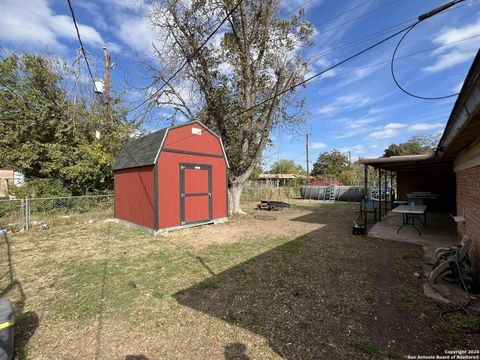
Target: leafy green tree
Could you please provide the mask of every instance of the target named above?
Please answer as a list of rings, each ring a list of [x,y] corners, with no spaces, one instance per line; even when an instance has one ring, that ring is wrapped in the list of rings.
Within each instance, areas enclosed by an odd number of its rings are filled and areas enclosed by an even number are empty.
[[[439,139],[438,134],[431,134],[433,135],[412,136],[407,142],[398,144],[392,144],[387,148],[385,149],[383,157],[397,156],[406,155],[420,155],[433,154],[438,143]]]
[[[0,166],[10,166],[25,173],[27,180],[36,179],[48,179],[60,182],[73,194],[82,194],[113,189],[112,167],[119,151],[134,127],[133,123],[127,121],[121,99],[115,96],[112,102],[111,118],[107,121],[95,101],[76,94],[72,96],[66,85],[68,79],[75,75],[62,61],[48,59],[42,56],[26,54],[14,54],[1,58],[0,63],[0,147]],[[96,130],[100,132],[100,140],[95,137]]]
[[[324,152],[320,154],[318,159],[313,165],[312,175],[318,177],[322,177],[326,176],[331,179],[338,180],[340,175],[344,170],[348,169],[350,165],[348,157],[337,149],[333,149],[332,151],[328,152]]]
[[[303,102],[295,98],[294,92],[287,91],[295,84],[304,79],[308,66],[300,51],[304,45],[310,45],[309,37],[314,33],[311,24],[303,20],[303,9],[297,14],[287,19],[280,17],[280,0],[244,0],[229,17],[213,41],[199,51],[197,50],[211,32],[239,2],[232,0],[209,1],[197,0],[189,1],[167,0],[156,0],[150,17],[151,23],[165,36],[161,51],[157,51],[159,66],[154,87],[164,85],[180,64],[187,62],[181,74],[167,84],[157,95],[153,103],[159,105],[166,105],[189,119],[199,119],[222,136],[230,163],[229,196],[229,213],[241,213],[240,196],[246,181],[256,167],[269,140],[270,133],[274,125],[281,124],[285,127],[293,127],[303,121],[300,110]],[[185,93],[195,97],[194,105],[188,102]],[[261,104],[253,109],[255,104]],[[287,110],[294,109],[293,113]]]
[[[303,174],[304,172],[303,168],[299,165],[298,165],[292,160],[283,159],[273,163],[270,169],[270,173],[275,174]]]

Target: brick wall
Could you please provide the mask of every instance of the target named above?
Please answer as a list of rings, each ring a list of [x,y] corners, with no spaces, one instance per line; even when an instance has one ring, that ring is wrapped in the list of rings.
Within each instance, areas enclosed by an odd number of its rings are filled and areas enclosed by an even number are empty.
[[[458,223],[458,230],[461,236],[467,234],[472,240],[472,246],[470,250],[470,254],[473,266],[477,274],[480,274],[480,165],[469,169],[459,171],[456,173],[457,185],[457,214],[465,216],[465,223]]]

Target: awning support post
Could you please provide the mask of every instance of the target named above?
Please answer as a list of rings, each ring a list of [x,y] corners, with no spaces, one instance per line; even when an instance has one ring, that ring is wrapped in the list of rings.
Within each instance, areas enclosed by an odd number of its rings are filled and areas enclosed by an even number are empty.
[[[365,190],[364,197],[364,201],[363,206],[361,203],[361,205],[363,208],[364,219],[365,231],[366,235],[368,233],[367,220],[367,210],[366,206],[368,199],[368,165],[365,164],[364,167],[364,192]]]
[[[381,172],[381,168],[378,168],[378,199],[379,209],[378,218],[380,222],[382,218],[382,208],[381,193],[382,187],[381,179],[382,175]]]
[[[393,204],[394,200],[393,195],[393,171],[391,171],[390,174],[390,182],[391,186],[390,191],[390,195],[391,209],[393,209]]]
[[[384,198],[385,211],[385,215],[387,214],[388,208],[388,201],[387,197],[388,189],[388,184],[387,180],[388,170],[385,170],[384,191],[385,200]]]

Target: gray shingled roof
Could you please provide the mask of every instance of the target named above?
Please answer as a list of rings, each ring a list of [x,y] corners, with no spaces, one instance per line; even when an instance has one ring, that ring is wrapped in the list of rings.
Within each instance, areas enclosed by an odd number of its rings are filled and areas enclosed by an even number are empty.
[[[117,170],[137,167],[144,166],[153,165],[155,161],[156,156],[164,138],[168,128],[166,128],[140,138],[129,141],[121,151],[115,164],[113,170]]]

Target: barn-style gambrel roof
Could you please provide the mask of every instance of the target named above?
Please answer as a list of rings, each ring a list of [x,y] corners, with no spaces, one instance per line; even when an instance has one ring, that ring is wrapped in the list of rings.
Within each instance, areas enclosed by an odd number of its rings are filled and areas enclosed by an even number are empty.
[[[229,165],[221,138],[202,123],[198,121],[194,121],[176,126],[168,127],[139,138],[130,141],[123,147],[113,168],[114,171],[124,169],[154,165],[160,152],[169,130],[189,125],[197,124],[201,126],[219,140],[226,163],[228,168]]]
[[[159,150],[167,132],[168,128],[165,128],[160,130],[139,138],[129,141],[123,148],[120,153],[113,170],[118,170],[122,169],[139,167],[153,165]]]

